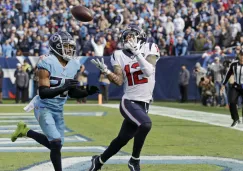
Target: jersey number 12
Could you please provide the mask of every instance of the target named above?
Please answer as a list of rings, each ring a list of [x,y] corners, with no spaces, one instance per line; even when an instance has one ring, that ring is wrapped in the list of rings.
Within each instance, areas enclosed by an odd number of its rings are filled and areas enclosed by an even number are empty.
[[[139,80],[139,75],[141,75],[144,73],[140,70],[138,71],[135,71],[135,72],[131,74],[130,70],[130,66],[129,64],[125,66],[124,69],[125,70],[128,81],[128,86],[132,86],[134,85],[148,83],[148,79],[143,77],[140,79]],[[137,63],[135,63],[131,65],[131,68],[135,69],[140,66],[139,65],[138,63]]]

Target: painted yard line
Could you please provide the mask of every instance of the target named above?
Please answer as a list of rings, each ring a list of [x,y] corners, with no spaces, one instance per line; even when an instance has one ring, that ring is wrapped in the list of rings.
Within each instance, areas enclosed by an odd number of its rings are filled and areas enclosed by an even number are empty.
[[[34,113],[28,113],[25,112],[21,113],[0,113],[0,119],[5,119],[20,118],[34,118]],[[104,116],[108,113],[104,112],[64,112],[64,115],[71,116]],[[20,115],[22,116],[19,116]]]
[[[196,111],[181,109],[172,108],[156,106],[151,105],[149,110],[149,114],[150,114],[169,117],[173,118],[186,120],[198,122],[205,123],[212,125],[220,126],[228,128],[235,129],[241,131],[243,131],[243,124],[238,124],[237,127],[233,128],[230,127],[232,120],[229,115],[218,114],[205,112]],[[119,105],[113,104],[107,104],[104,106],[108,107],[113,108],[119,108]]]
[[[141,156],[141,164],[195,164],[206,164],[219,166],[223,167],[223,171],[230,171],[228,170],[235,171],[243,171],[243,161],[238,160],[234,159],[224,158],[215,157],[199,156]],[[66,158],[62,159],[62,163],[64,170],[65,171],[85,171],[89,168],[91,164],[90,159],[91,161],[91,157],[69,157],[71,158]],[[20,169],[23,171],[53,171],[53,167],[50,161],[24,169]],[[106,164],[127,164],[127,163],[130,158],[130,156],[113,156],[112,158],[108,160]]]
[[[6,130],[0,130],[0,134],[11,134],[16,130],[8,129]],[[41,132],[43,131],[40,129],[35,129],[32,131]],[[65,133],[70,132],[69,130],[65,129],[64,131]]]
[[[23,146],[35,145],[39,145],[39,143],[38,143],[34,140],[30,138],[18,138],[14,143],[9,139],[11,138],[0,138],[0,147],[4,147]],[[90,141],[86,139],[76,135],[72,136],[69,136],[65,137],[65,143],[76,142],[85,142]]]
[[[0,147],[0,152],[15,152],[13,153],[20,152],[50,152],[50,150],[45,147]],[[88,152],[101,153],[107,148],[100,146],[93,146],[77,147],[65,147],[65,145],[62,149],[62,152]]]
[[[0,130],[14,129],[17,128],[17,125],[0,125]],[[27,126],[31,129],[38,129],[36,128],[40,129],[40,126],[37,124],[33,125],[29,125]]]
[[[11,107],[22,106],[24,107],[28,104],[0,104],[0,107]],[[81,104],[83,105],[75,104],[66,104],[63,106],[80,106],[78,107],[83,106],[101,106],[103,105],[95,104]]]
[[[30,119],[20,120],[22,119],[16,120],[17,119],[13,120],[0,120],[0,123],[17,123],[21,121],[28,123],[34,123],[38,124],[37,120],[35,119]]]

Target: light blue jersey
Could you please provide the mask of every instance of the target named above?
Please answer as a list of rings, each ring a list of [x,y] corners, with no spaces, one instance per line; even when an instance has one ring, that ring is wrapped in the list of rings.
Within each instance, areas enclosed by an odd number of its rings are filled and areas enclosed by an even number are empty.
[[[37,120],[44,134],[45,134],[49,141],[54,141],[52,140],[60,139],[62,144],[64,143],[64,134],[65,126],[63,114],[63,106],[67,100],[67,96],[68,92],[66,92],[61,95],[59,95],[51,99],[41,99],[38,95],[33,99],[34,107],[34,113]],[[50,74],[50,88],[54,89],[63,86],[65,82],[65,79],[73,79],[77,72],[80,68],[80,64],[79,60],[75,60],[73,59],[69,61],[65,67],[63,67],[56,57],[52,54],[41,56],[37,65],[38,69],[43,69],[47,70]]]
[[[40,60],[37,65],[38,69],[44,69],[50,72],[50,88],[54,89],[55,88],[61,87],[65,84],[65,79],[73,79],[77,72],[80,68],[80,64],[79,60],[71,59],[64,68],[56,57],[52,54],[50,54],[44,56],[40,58]],[[63,110],[63,106],[67,100],[67,96],[68,92],[66,90],[66,92],[51,99],[43,99],[39,98],[37,102],[37,105],[42,108],[45,107],[54,111],[61,111]]]

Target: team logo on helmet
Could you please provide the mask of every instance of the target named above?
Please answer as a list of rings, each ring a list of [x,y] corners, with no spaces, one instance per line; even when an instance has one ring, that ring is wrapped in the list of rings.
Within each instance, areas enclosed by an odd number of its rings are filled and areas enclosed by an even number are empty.
[[[49,45],[51,52],[58,56],[62,57],[64,60],[68,61],[74,57],[76,50],[76,44],[72,36],[67,32],[63,31],[56,32],[58,33],[53,34],[49,40]]]

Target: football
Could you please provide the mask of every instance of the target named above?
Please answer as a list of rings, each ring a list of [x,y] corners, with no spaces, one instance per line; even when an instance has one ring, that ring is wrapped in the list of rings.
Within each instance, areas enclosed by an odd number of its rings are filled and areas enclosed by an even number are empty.
[[[76,20],[84,22],[88,22],[92,20],[93,20],[93,16],[91,10],[90,10],[87,8],[83,6],[74,6],[71,10],[72,15],[73,15]]]

